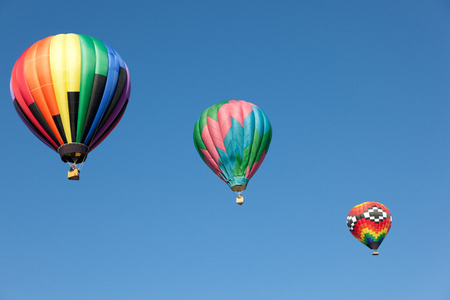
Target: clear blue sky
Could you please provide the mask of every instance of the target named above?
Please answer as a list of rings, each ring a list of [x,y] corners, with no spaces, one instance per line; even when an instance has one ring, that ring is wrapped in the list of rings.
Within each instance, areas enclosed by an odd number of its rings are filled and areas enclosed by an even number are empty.
[[[23,1],[0,2],[1,68],[0,132],[2,141],[0,160],[0,300],[108,300],[187,299],[191,300],[310,299],[450,299],[449,275],[450,147],[450,2],[442,0],[258,1],[103,1]],[[79,182],[67,181],[68,165],[30,133],[15,113],[9,93],[9,77],[15,61],[26,48],[49,35],[72,32],[94,36],[115,48],[127,63],[131,76],[131,99],[126,113],[114,132],[89,155]],[[273,126],[273,140],[266,159],[244,193],[244,206],[235,205],[235,194],[209,170],[198,155],[192,142],[193,125],[203,110],[217,102],[231,99],[252,101],[265,111]],[[383,202],[393,214],[393,226],[376,257],[349,233],[345,220],[351,207],[365,201]]]

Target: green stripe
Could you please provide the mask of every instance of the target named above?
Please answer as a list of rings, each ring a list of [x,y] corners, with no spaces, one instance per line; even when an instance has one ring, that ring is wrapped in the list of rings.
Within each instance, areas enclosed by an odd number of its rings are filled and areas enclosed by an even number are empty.
[[[101,41],[95,38],[91,37],[92,41],[94,42],[96,54],[96,62],[95,73],[106,77],[108,72],[108,55],[106,47]]]
[[[221,107],[222,106],[230,102],[228,101],[225,101],[221,102],[212,106],[208,109],[208,116],[215,120],[216,121],[218,121],[218,111]]]
[[[207,124],[207,118],[208,116],[213,119],[213,120],[218,121],[218,116],[217,116],[219,108],[225,104],[230,103],[227,101],[223,101],[223,102],[216,104],[208,108],[203,112],[198,121],[199,125],[200,132],[204,132],[203,131],[204,126]]]
[[[265,149],[266,155],[271,141],[272,134],[272,130],[271,129],[266,133],[264,134],[262,140],[261,145],[256,158],[254,162],[259,161],[260,158],[264,151]]]
[[[369,243],[368,240],[370,239],[375,242],[379,242],[383,240],[384,240],[384,239],[386,235],[386,233],[381,234],[377,239],[374,235],[373,235],[369,233],[366,233],[364,236],[364,244],[368,244]]]
[[[268,152],[272,137],[272,128],[271,126],[268,132],[264,134],[263,143],[264,145],[265,143],[265,151],[267,155],[267,151]]]
[[[260,150],[261,142],[261,137],[257,129],[254,130],[253,140],[252,144],[247,147],[244,151],[244,157],[249,157],[248,160],[248,164],[250,171],[252,168],[254,163],[257,162],[258,152]]]
[[[198,120],[199,128],[199,132],[200,136],[201,136],[205,126],[206,126],[207,122],[208,110],[205,110],[201,115]]]
[[[246,170],[247,166],[247,164],[244,164],[243,160],[242,159],[238,154],[239,153],[235,153],[236,163],[236,165],[233,171],[234,178],[235,177],[245,177]],[[245,153],[244,156],[245,158]]]
[[[96,57],[94,44],[91,38],[87,36],[83,35],[79,35],[80,40],[81,56],[80,97],[79,102],[78,114],[77,131],[76,142],[81,143],[82,135],[84,127],[87,112],[90,100],[92,89],[93,80],[95,71]]]
[[[99,74],[106,77],[108,70],[108,55],[106,47],[101,41],[95,38],[84,35],[79,35],[81,48],[81,68],[80,97],[77,127],[77,134],[76,141],[81,143],[84,130],[85,122],[89,105],[92,92],[93,83],[95,74]]]
[[[194,143],[197,150],[197,151],[203,160],[205,161],[203,151],[202,153],[201,149],[206,150],[206,147],[201,137],[201,134],[199,128],[199,124],[197,121],[195,124],[193,137],[194,139]]]

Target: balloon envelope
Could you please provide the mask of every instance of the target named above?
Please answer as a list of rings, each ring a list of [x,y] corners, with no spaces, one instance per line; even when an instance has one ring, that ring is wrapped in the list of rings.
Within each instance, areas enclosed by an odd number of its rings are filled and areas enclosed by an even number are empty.
[[[354,237],[371,249],[376,250],[380,245],[386,236],[390,229],[392,221],[392,217],[387,207],[380,203],[374,202],[364,202],[352,208],[347,217],[347,226]]]
[[[265,113],[254,104],[241,100],[222,101],[210,107],[203,112],[195,124],[194,133],[194,143],[199,154],[204,161],[216,175],[229,185],[235,191],[241,191],[245,189],[248,182],[258,169],[263,161],[268,151],[272,135],[272,127]]]
[[[15,109],[24,123],[41,141],[61,155],[61,159],[66,162],[83,162],[88,152],[92,150],[108,135],[121,119],[126,108],[130,94],[130,81],[127,66],[118,53],[108,45],[95,38],[83,35],[71,34],[60,34],[40,40],[24,51],[14,65],[11,77],[10,89]]]

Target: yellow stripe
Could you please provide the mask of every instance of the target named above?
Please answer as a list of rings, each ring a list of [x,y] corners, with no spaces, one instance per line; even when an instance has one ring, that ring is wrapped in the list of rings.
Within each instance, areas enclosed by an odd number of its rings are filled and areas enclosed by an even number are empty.
[[[353,207],[355,208],[352,209],[357,208],[365,204],[366,203],[368,202],[364,202],[362,203],[361,203]]]
[[[71,135],[69,114],[67,93],[66,78],[66,72],[67,74],[65,59],[65,34],[60,34],[53,37],[50,43],[50,65],[54,89],[57,102],[63,126],[68,143],[72,143]]]
[[[66,34],[65,45],[66,66],[67,74],[66,72],[67,84],[67,91],[72,92],[80,92],[80,85],[81,63],[81,52],[80,43],[78,35],[74,34]]]

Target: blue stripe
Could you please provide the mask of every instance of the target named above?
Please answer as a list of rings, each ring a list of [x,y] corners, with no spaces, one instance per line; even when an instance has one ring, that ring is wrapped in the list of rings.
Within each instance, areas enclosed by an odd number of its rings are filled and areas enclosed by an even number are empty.
[[[264,123],[264,130],[263,132],[264,134],[270,131],[271,127],[270,121],[269,120],[266,114],[261,110],[260,111],[263,117]]]
[[[235,155],[239,155],[241,159],[243,156],[244,133],[244,130],[240,123],[231,117],[231,127],[224,140],[224,144],[227,154],[229,158],[235,160]]]
[[[226,181],[227,181],[234,177],[233,172],[237,164],[236,157],[237,154],[242,160],[243,158],[244,131],[242,126],[235,119],[231,117],[231,127],[224,139],[224,145],[227,152],[217,149],[219,156],[219,167],[222,171],[224,175]]]
[[[245,119],[244,122],[244,149],[245,149],[252,144],[254,138],[255,122],[255,114],[253,110]]]
[[[225,152],[217,148],[216,148],[218,152],[219,156],[218,166],[222,172],[223,176],[222,177],[227,181],[234,177],[233,172],[233,170],[234,168],[227,155]],[[236,163],[234,159],[234,164]]]
[[[84,142],[85,144],[89,144],[90,140],[94,134],[100,121],[107,109],[113,97],[116,88],[119,75],[120,67],[125,64],[116,51],[109,46],[110,45],[105,44],[108,52],[108,63],[109,61],[107,79],[102,99],[93,122],[91,127]]]
[[[258,132],[262,138],[262,136],[264,131],[264,113],[257,107],[253,106],[253,110],[255,115],[255,128]],[[259,148],[259,145],[258,146]]]

